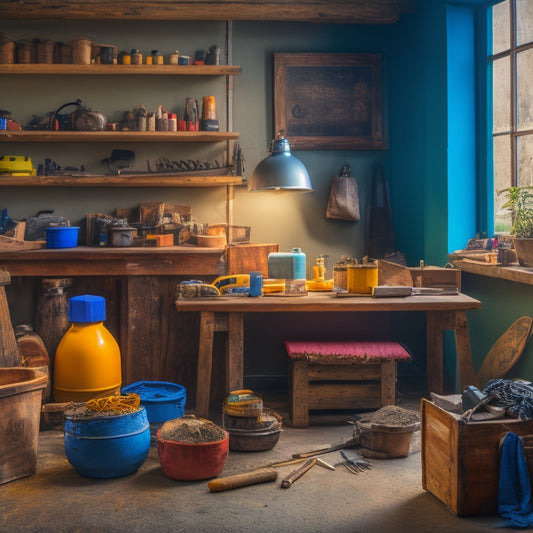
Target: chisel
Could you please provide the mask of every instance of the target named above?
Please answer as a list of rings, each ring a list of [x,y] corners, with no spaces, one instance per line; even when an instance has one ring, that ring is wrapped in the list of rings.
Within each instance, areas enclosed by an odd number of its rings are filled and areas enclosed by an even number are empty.
[[[281,483],[281,488],[288,488],[292,486],[292,484],[302,476],[311,468],[317,463],[317,459],[318,458],[314,457],[309,459],[298,469],[294,471],[285,478]]]

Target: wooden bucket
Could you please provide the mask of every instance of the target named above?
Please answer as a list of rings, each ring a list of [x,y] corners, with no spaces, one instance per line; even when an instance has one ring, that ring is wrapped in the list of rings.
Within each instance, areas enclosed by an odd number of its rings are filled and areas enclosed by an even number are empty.
[[[38,437],[42,391],[46,386],[48,378],[45,374],[34,369],[18,367],[10,367],[8,368],[0,368],[0,410],[2,414],[0,418],[0,484],[35,474],[36,469]]]

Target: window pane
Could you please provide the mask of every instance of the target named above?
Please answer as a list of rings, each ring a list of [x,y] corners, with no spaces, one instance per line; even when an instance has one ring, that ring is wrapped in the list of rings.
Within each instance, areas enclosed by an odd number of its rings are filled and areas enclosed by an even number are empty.
[[[504,1],[493,6],[492,11],[492,26],[493,48],[492,53],[494,54],[510,49],[510,21],[509,0]]]
[[[533,185],[533,135],[526,135],[518,138],[517,141],[517,184],[520,186],[529,186]]]
[[[509,135],[494,137],[493,142],[494,185],[495,192],[494,199],[495,229],[496,233],[509,232],[512,224],[510,211],[500,209],[506,201],[505,195],[497,193],[511,186],[511,160],[510,139]]]
[[[533,2],[530,0],[517,0],[516,4],[517,18],[517,44],[518,46],[529,43],[533,41]]]
[[[518,100],[517,104],[517,130],[521,131],[529,129],[533,129],[533,95],[532,91],[533,85],[533,49],[527,49],[517,54],[517,96]]]
[[[509,132],[511,127],[510,116],[510,95],[511,91],[510,86],[510,57],[504,57],[493,62],[493,133]]]

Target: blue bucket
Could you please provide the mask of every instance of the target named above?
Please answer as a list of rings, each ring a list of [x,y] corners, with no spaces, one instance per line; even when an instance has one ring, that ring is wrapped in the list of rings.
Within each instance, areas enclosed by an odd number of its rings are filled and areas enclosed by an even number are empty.
[[[180,385],[170,382],[146,381],[139,381],[122,388],[122,394],[135,393],[139,395],[141,400],[141,404],[146,408],[148,419],[150,423],[158,423],[182,417],[184,413],[186,398],[186,388]]]
[[[145,408],[141,407],[138,411],[115,416],[99,416],[84,419],[65,416],[64,436],[65,450],[68,461],[80,475],[93,478],[113,478],[132,474],[143,464],[148,454],[150,445],[150,428]]]

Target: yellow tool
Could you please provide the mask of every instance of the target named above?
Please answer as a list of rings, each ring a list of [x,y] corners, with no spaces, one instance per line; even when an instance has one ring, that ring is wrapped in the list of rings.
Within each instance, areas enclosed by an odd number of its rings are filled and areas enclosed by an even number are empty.
[[[219,277],[211,284],[214,286],[222,293],[226,291],[231,288],[240,287],[250,287],[250,278],[249,274],[236,274],[234,275],[228,275]]]

